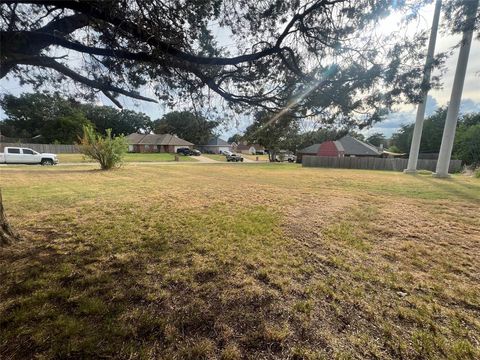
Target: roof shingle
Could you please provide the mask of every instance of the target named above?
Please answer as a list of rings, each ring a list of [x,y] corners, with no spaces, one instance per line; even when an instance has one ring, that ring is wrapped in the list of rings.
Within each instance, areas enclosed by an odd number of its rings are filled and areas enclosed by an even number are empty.
[[[319,150],[320,144],[314,144],[298,151],[298,153],[307,154],[317,154],[318,150]]]
[[[205,146],[230,146],[230,144],[224,140],[218,137],[212,137]]]
[[[357,155],[378,156],[382,154],[377,148],[372,145],[368,144],[350,136],[351,135],[347,135],[334,142],[336,147],[339,152],[342,152],[346,155]],[[321,144],[314,144],[303,149],[298,151],[298,153],[307,154],[317,154],[319,150]]]
[[[190,146],[195,145],[185,140],[181,139],[174,135],[168,134],[143,134],[133,133],[129,135],[128,134],[127,139],[128,143],[132,145],[134,144],[155,145],[167,145],[186,146]]]
[[[377,156],[382,155],[374,146],[359,140],[348,135],[346,135],[334,143],[339,143],[343,147],[345,155],[364,155]],[[340,150],[338,147],[337,145],[337,149]]]

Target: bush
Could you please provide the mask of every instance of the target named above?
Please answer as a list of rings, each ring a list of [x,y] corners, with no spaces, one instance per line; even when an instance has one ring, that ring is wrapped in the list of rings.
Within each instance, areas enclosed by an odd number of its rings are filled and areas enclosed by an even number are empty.
[[[397,146],[393,145],[391,146],[386,150],[393,153],[401,153],[401,151]]]
[[[476,178],[480,178],[480,168],[478,169],[474,172],[474,177]]]
[[[455,141],[455,155],[460,159],[467,165],[480,166],[480,124],[468,127],[463,126],[459,127]]]
[[[86,156],[100,163],[101,169],[104,170],[108,170],[122,165],[124,156],[128,148],[128,144],[125,137],[123,135],[115,137],[112,137],[111,133],[111,129],[107,129],[105,137],[95,131],[92,126],[88,125],[83,127],[83,137],[81,138],[80,145],[81,152]]]

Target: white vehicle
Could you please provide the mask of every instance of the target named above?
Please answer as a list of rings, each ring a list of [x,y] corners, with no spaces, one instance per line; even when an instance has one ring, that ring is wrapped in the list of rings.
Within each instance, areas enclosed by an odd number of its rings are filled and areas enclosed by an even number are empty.
[[[0,152],[0,163],[11,164],[34,164],[49,165],[53,165],[58,163],[58,159],[56,154],[46,153],[39,153],[33,150],[28,148],[16,147],[5,147],[3,152]]]
[[[219,152],[221,153],[219,154],[222,154],[226,156],[230,156],[234,154],[230,151],[228,150],[224,150]]]
[[[276,155],[275,160],[277,162],[282,162],[287,161],[290,163],[292,163],[296,161],[296,156],[289,152],[281,151]]]

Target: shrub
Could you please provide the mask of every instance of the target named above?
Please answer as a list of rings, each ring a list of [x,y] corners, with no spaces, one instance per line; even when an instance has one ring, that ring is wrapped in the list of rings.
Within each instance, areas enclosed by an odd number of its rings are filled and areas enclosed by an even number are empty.
[[[386,150],[393,153],[401,153],[401,151],[397,146],[393,145],[391,146]]]
[[[455,139],[455,155],[460,159],[467,165],[480,166],[480,124],[468,127],[462,126],[458,129],[457,135]]]
[[[107,129],[105,137],[95,131],[92,126],[88,125],[83,127],[83,136],[80,140],[80,148],[82,153],[86,156],[100,163],[101,169],[106,170],[121,166],[123,162],[123,158],[128,148],[128,145],[126,139],[123,135],[115,137],[112,137],[111,133],[111,129]]]
[[[480,169],[479,167],[476,171],[475,169],[474,176],[476,178],[480,178]]]

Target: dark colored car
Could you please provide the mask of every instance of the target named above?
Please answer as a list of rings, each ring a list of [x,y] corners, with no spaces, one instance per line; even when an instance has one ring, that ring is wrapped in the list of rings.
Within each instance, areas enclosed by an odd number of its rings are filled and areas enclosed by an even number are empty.
[[[243,157],[240,155],[234,154],[230,154],[232,155],[226,155],[226,158],[227,162],[243,162]]]
[[[200,156],[201,154],[202,153],[198,150],[192,150],[188,148],[180,148],[178,149],[177,150],[177,154],[181,154],[185,156]]]
[[[190,149],[188,148],[178,148],[176,152],[178,153],[176,154],[181,154],[187,156],[191,155],[190,154]]]

